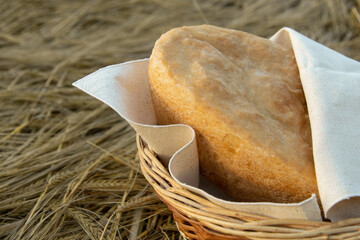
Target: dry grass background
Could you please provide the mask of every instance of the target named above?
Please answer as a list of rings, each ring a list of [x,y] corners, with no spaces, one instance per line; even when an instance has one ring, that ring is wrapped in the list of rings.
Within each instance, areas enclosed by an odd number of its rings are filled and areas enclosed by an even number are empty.
[[[99,0],[85,1],[67,0],[59,1],[37,0],[0,0],[0,239],[15,239],[176,239],[180,238],[170,212],[154,195],[152,190],[140,172],[136,152],[134,131],[116,114],[103,104],[71,86],[72,82],[104,66],[149,56],[155,40],[165,31],[176,26],[201,24],[206,23],[250,32],[265,37],[270,36],[283,26],[289,26],[330,47],[356,60],[360,60],[360,1],[321,0],[317,1],[245,0],[207,0]]]

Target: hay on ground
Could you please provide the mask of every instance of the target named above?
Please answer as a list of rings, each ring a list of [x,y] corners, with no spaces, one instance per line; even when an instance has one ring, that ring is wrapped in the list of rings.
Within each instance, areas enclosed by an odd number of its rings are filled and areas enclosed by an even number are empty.
[[[154,239],[181,239],[170,213],[164,204],[159,201],[139,170],[134,131],[113,111],[101,103],[71,86],[72,82],[104,66],[149,56],[155,40],[165,31],[177,26],[202,24],[206,23],[245,31],[266,37],[270,36],[283,26],[291,27],[328,46],[352,58],[360,60],[360,1],[321,0],[317,1],[239,0],[174,0],[170,1],[152,0],[101,0],[79,1],[14,0],[1,2],[0,10],[0,239],[135,239],[139,238]]]

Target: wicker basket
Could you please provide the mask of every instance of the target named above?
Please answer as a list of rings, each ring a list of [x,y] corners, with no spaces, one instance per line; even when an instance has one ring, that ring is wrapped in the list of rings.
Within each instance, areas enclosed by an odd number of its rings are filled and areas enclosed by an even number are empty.
[[[277,219],[249,213],[231,210],[225,208],[215,204],[202,197],[195,194],[187,190],[176,182],[170,175],[167,170],[157,158],[156,155],[138,135],[137,138],[137,145],[140,159],[140,163],[143,174],[155,190],[160,200],[164,202],[172,212],[178,227],[179,231],[189,239],[296,239],[360,239],[360,218],[354,218],[341,221],[336,223],[304,220],[284,219]]]

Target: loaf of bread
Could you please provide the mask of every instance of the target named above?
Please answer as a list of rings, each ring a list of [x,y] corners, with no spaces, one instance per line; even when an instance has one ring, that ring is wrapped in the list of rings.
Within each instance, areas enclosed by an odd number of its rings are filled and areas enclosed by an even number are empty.
[[[230,196],[239,201],[260,201],[285,203],[302,201],[317,192],[317,187],[313,163],[311,133],[305,98],[303,92],[295,59],[292,51],[272,41],[243,32],[206,25],[176,28],[162,35],[155,45],[150,59],[149,76],[154,107],[158,124],[173,124],[180,123],[187,124],[195,129],[198,148],[201,173]]]

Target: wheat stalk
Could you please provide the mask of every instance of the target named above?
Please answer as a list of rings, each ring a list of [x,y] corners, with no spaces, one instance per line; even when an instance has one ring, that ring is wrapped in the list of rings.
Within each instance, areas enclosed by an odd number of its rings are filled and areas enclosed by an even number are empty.
[[[82,211],[78,209],[74,208],[69,208],[68,211],[71,216],[75,219],[88,235],[91,239],[97,240],[101,238],[102,234],[101,228],[87,215]]]
[[[116,211],[120,213],[128,210],[137,208],[142,205],[145,204],[147,204],[157,202],[159,201],[156,195],[157,194],[150,194],[152,195],[142,197],[140,198],[129,201],[117,207]]]
[[[165,31],[181,25],[195,25],[205,23],[246,31],[264,37],[270,36],[283,26],[291,27],[352,58],[360,61],[359,0],[296,1],[230,0],[162,1],[154,0],[138,1],[126,0],[118,1],[112,0],[76,1],[13,0],[1,1],[0,8],[0,204],[0,239],[85,239],[92,238],[129,239],[132,224],[137,220],[137,238],[142,237],[149,239],[179,238],[171,214],[157,198],[140,172],[134,130],[112,110],[97,100],[81,92],[70,84],[101,67],[130,60],[149,57],[155,40]],[[143,208],[140,217],[134,217],[138,208]]]

